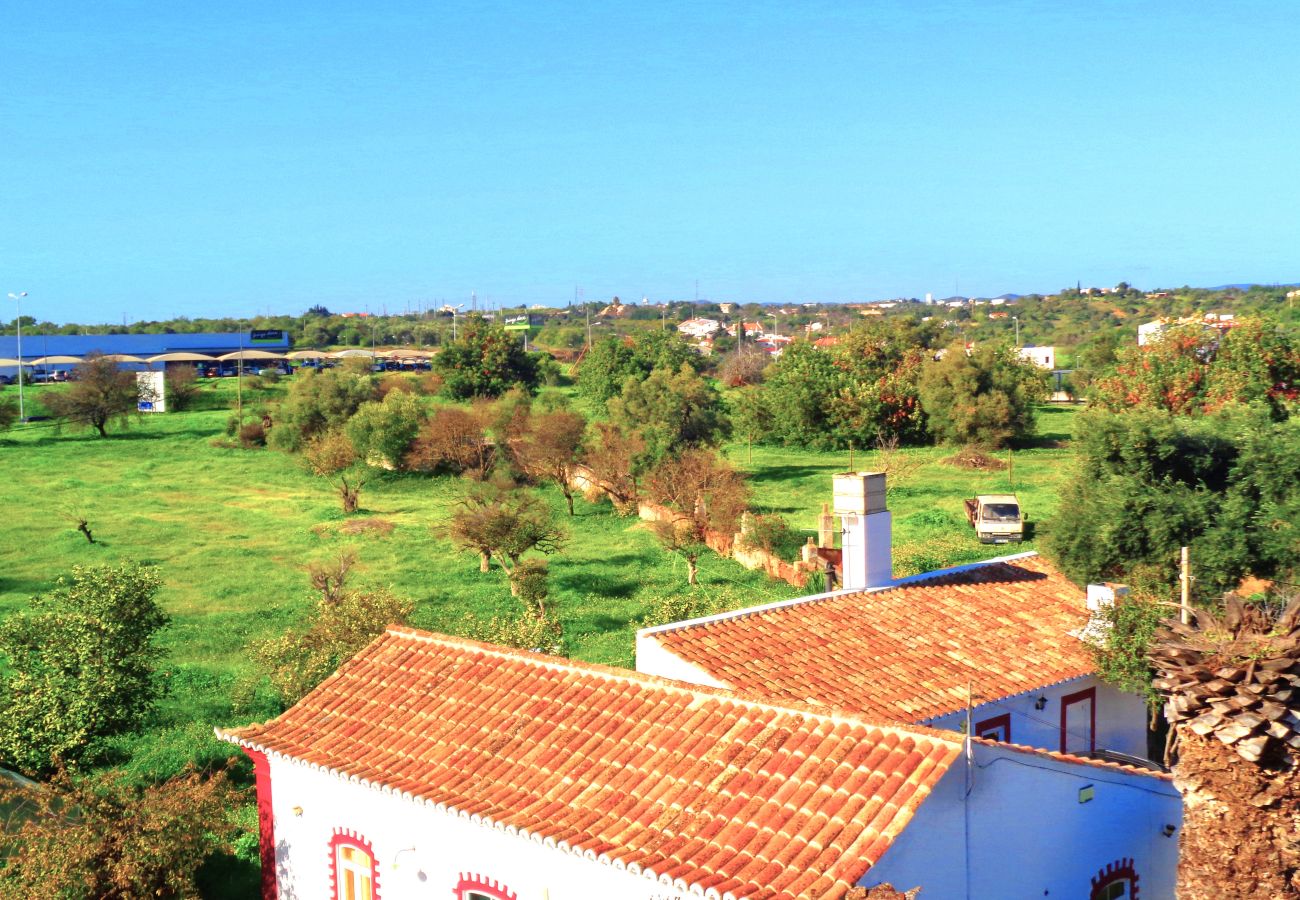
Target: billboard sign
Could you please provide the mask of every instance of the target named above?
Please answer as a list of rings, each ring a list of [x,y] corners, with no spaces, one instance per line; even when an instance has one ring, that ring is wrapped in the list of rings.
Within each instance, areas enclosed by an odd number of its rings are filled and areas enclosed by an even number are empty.
[[[282,344],[285,339],[285,332],[282,330],[252,330],[250,333],[250,344]]]
[[[505,316],[503,320],[503,326],[505,330],[510,330],[515,331],[541,327],[543,320],[542,316],[537,314],[517,314]]]

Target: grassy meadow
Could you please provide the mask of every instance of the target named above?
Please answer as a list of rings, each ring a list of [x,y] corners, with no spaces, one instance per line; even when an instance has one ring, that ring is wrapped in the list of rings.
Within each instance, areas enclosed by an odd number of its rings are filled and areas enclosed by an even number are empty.
[[[364,490],[359,513],[345,517],[331,488],[283,452],[220,447],[234,395],[234,379],[206,382],[201,410],[140,418],[107,439],[38,422],[1,432],[0,618],[17,611],[74,565],[134,560],[157,565],[164,583],[159,599],[173,619],[162,638],[170,655],[164,669],[172,690],[142,733],[118,738],[102,763],[122,765],[139,777],[167,777],[192,761],[205,766],[236,754],[212,737],[212,725],[235,725],[270,712],[235,708],[231,691],[247,669],[243,650],[251,640],[274,635],[299,622],[313,604],[304,564],[352,547],[360,559],[352,585],[383,585],[416,601],[415,626],[456,633],[467,615],[507,614],[517,610],[500,570],[481,575],[475,554],[456,553],[436,531],[464,484],[457,478],[378,472]],[[559,491],[543,490],[571,531],[569,546],[551,561],[551,593],[574,658],[631,667],[634,633],[656,596],[688,590],[683,562],[662,552],[638,519],[616,517],[608,505],[577,501],[577,516],[568,520]],[[925,464],[891,490],[897,575],[1010,552],[978,544],[964,520],[961,497],[1008,489],[1008,472],[965,471],[940,461],[952,451],[930,448],[905,451]],[[794,528],[812,533],[821,504],[830,499],[832,473],[848,469],[848,455],[732,445],[726,455],[749,474],[758,511],[781,513]],[[1015,453],[1014,484],[1031,519],[1040,524],[1053,513],[1068,460],[1073,411],[1049,409],[1041,414],[1039,447]],[[793,596],[800,591],[712,555],[701,560],[699,588],[732,608]],[[59,386],[39,386],[28,391],[29,412],[41,413],[40,396]],[[74,513],[85,516],[97,542],[91,544],[76,530]],[[261,396],[245,390],[246,407],[284,389],[277,385]],[[871,454],[858,453],[855,467],[871,468]]]

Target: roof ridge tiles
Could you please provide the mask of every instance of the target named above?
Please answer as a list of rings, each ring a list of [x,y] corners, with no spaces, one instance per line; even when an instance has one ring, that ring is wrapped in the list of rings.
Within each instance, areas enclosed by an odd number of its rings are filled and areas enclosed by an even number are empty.
[[[948,744],[961,744],[953,732],[924,725],[891,721],[833,706],[792,700],[772,700],[741,690],[700,685],[636,671],[570,659],[402,626],[390,625],[377,641],[390,634],[423,642],[472,650],[503,659],[523,661],[553,670],[596,675],[607,681],[652,685],[671,693],[695,698],[686,708],[694,711],[711,701],[731,702],[752,709],[772,713],[792,713],[831,724],[857,726],[878,730],[893,737],[921,736]]]
[[[1018,553],[959,565],[891,580],[888,584],[866,588],[844,589],[792,598],[639,629],[637,633],[638,637],[682,630],[730,620],[740,619],[789,608],[812,605],[855,596],[889,592],[900,587],[925,585],[942,578],[978,569],[1039,556],[1036,550]]]

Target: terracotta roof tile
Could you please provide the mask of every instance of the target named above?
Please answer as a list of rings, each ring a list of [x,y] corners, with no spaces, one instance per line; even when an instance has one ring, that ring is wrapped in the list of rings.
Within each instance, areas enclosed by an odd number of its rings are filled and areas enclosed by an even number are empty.
[[[219,734],[228,740],[311,764],[468,815],[475,815],[646,871],[751,900],[842,897],[879,857],[962,751],[958,737],[924,728],[887,726],[796,704],[774,704],[621,670],[589,665],[394,627],[278,719]]]
[[[1029,556],[985,564],[884,590],[835,595],[825,599],[788,603],[717,617],[698,623],[652,629],[644,634],[731,688],[779,702],[796,701],[859,712],[876,719],[917,723],[965,708],[968,683],[984,703],[1095,672],[1089,648],[1071,634],[1087,624],[1086,595],[1039,556]]]

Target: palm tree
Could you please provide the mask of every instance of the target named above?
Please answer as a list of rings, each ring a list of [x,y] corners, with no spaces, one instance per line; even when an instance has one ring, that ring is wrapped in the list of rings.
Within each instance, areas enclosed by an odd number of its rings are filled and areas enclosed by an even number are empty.
[[[1157,674],[1153,684],[1165,699],[1165,714],[1171,728],[1169,755],[1176,784],[1185,801],[1178,888],[1178,900],[1267,900],[1300,896],[1300,596],[1295,597],[1277,617],[1229,593],[1219,614],[1197,609],[1192,625],[1168,620],[1155,633],[1147,655]]]

